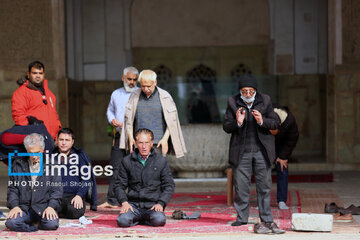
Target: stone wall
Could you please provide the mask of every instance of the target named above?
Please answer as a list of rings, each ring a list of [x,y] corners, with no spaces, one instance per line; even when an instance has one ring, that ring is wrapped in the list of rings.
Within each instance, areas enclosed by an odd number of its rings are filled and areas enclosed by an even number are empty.
[[[90,156],[92,160],[98,160],[105,161],[110,160],[110,153],[112,141],[111,137],[107,135],[107,129],[108,123],[106,115],[106,111],[110,100],[111,93],[117,88],[122,87],[122,83],[113,81],[85,81],[81,82],[73,81],[69,81],[69,99],[72,103],[70,107],[70,127],[74,130],[76,137],[76,145],[82,148]]]
[[[235,46],[191,47],[171,47],[167,48],[145,47],[133,48],[133,62],[136,67],[140,69],[148,68],[153,69],[161,65],[165,65],[170,69],[174,76],[185,76],[188,71],[199,64],[203,64],[215,70],[218,77],[229,77],[231,71],[236,65],[241,64],[245,65],[254,75],[264,75],[268,74],[268,63],[269,53],[268,44],[263,45]]]
[[[8,0],[2,0],[0,10],[0,47],[0,84],[0,130],[6,129],[13,125],[11,114],[11,98],[12,94],[17,88],[16,80],[26,74],[28,64],[32,61],[37,60],[41,61],[45,64],[46,72],[46,77],[50,82],[49,84],[51,89],[57,97],[58,109],[61,120],[67,126],[67,98],[65,74],[64,46],[63,1],[59,0],[40,0],[35,3],[33,1],[21,0],[16,1]],[[58,89],[58,82],[62,83]]]
[[[359,33],[360,25],[360,1],[346,0],[342,0],[342,26],[343,26],[342,30],[343,64],[360,64],[360,31]]]
[[[325,75],[288,75],[286,76],[278,76],[278,103],[288,107],[295,117],[299,130],[300,135],[298,143],[293,155],[301,162],[312,162],[325,161],[326,143],[326,85],[327,83]]]
[[[334,74],[328,77],[327,96],[327,127],[328,131],[327,142],[327,158],[328,162],[340,165],[351,165],[353,169],[360,169],[360,70],[360,36],[359,32],[360,22],[360,1],[341,0],[341,40],[342,44],[339,48],[342,52],[342,58],[335,63],[339,64],[334,68]]]
[[[333,116],[334,122],[334,132],[335,130],[334,143],[335,151],[334,151],[336,163],[357,163],[360,167],[360,74],[359,69],[349,69],[349,67],[337,67],[334,83],[333,100],[334,108]]]
[[[132,47],[176,47],[193,46],[230,46],[267,44],[270,38],[269,5],[267,0],[240,1],[234,0],[224,0],[220,1],[216,0],[184,0],[180,1],[176,0],[134,0],[131,9],[131,25]]]

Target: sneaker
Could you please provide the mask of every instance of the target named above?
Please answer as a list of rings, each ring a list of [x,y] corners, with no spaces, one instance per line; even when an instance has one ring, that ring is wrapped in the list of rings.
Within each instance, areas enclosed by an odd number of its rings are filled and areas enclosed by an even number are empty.
[[[0,211],[0,221],[2,221],[6,220],[6,216],[4,215],[2,211]]]
[[[277,224],[273,222],[271,223],[266,223],[265,225],[270,229],[273,234],[281,234],[285,233],[285,230],[283,230],[277,227],[279,226],[275,225]]]
[[[272,233],[272,230],[263,222],[259,222],[261,223],[256,223],[254,226],[254,232],[258,234],[268,234]]]
[[[339,208],[336,204],[336,203],[333,202],[329,204],[325,204],[324,211],[326,213],[335,213],[339,212],[340,211],[338,210],[343,208]]]
[[[278,204],[279,209],[282,210],[288,210],[289,208],[284,201],[280,201]]]

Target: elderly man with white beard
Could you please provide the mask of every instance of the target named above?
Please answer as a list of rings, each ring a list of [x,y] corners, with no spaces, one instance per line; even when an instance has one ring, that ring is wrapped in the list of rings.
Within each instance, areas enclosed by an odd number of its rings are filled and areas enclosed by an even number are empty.
[[[235,226],[247,225],[249,214],[250,187],[252,171],[254,174],[259,210],[260,223],[254,225],[254,229],[255,233],[269,234],[270,233],[278,234],[285,233],[274,223],[270,205],[271,175],[271,166],[275,159],[275,140],[269,130],[273,130],[278,128],[280,121],[273,109],[270,97],[267,95],[258,91],[257,86],[257,81],[252,75],[244,75],[239,80],[238,85],[239,93],[229,98],[223,124],[224,131],[232,135],[229,146],[229,162],[233,171],[233,179],[235,190],[235,195],[234,206],[237,212],[237,220],[230,225]]]
[[[7,206],[10,210],[7,216],[5,225],[9,230],[19,232],[31,232],[39,230],[56,230],[59,225],[59,221],[57,212],[60,208],[60,204],[63,192],[61,185],[61,178],[60,174],[49,175],[45,174],[44,165],[41,159],[44,159],[45,139],[41,134],[33,133],[25,137],[24,142],[28,157],[14,156],[16,158],[9,162],[9,168],[11,165],[11,174],[9,174],[9,178],[7,194]]]
[[[110,102],[107,109],[107,114],[108,122],[114,127],[112,147],[111,152],[111,156],[110,165],[113,166],[114,172],[117,172],[117,169],[121,160],[125,155],[125,150],[119,149],[119,142],[121,131],[123,127],[123,123],[125,108],[129,98],[132,92],[139,88],[136,85],[138,77],[139,72],[135,67],[129,66],[131,67],[126,67],[123,71],[122,82],[123,80],[124,87],[114,90],[111,96]],[[106,202],[98,206],[100,208],[116,208],[119,204],[115,196],[114,189],[114,179],[115,178],[111,177]]]

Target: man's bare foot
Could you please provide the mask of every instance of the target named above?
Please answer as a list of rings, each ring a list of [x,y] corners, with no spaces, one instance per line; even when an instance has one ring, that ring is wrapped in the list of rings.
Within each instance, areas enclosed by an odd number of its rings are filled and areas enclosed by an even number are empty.
[[[102,203],[102,204],[97,207],[99,208],[117,208],[117,206],[112,205],[107,202],[106,202]]]

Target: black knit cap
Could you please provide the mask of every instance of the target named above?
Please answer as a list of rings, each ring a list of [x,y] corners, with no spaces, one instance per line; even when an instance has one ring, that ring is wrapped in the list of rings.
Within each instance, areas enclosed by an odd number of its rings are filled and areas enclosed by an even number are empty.
[[[257,80],[252,75],[246,74],[242,76],[241,76],[238,82],[238,88],[239,90],[243,88],[244,87],[251,87],[257,90]]]

